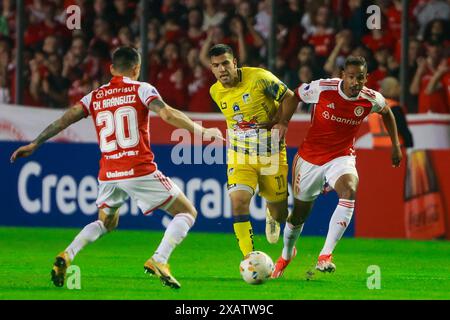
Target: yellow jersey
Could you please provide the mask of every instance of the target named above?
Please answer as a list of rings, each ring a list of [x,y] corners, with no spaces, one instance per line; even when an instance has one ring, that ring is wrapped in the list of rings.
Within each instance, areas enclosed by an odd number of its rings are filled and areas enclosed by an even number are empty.
[[[261,154],[269,152],[277,153],[285,149],[284,141],[278,144],[272,143],[271,137],[270,126],[271,122],[277,113],[281,101],[288,89],[286,85],[270,72],[261,68],[242,67],[238,71],[239,80],[236,86],[229,88],[225,87],[218,81],[210,87],[210,93],[211,97],[218,106],[226,118],[228,129],[228,135],[230,142],[230,147],[236,151],[253,154]]]

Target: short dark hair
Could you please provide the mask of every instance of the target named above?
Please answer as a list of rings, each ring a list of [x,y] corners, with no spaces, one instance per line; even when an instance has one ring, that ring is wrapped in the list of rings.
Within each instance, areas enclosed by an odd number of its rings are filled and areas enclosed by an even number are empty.
[[[234,56],[234,55],[233,51],[231,47],[225,44],[215,44],[209,51],[209,58],[213,57],[214,56],[219,56],[223,54],[228,53]]]
[[[141,63],[140,55],[137,50],[131,47],[120,47],[113,52],[112,58],[112,62],[113,66],[116,70],[120,72],[129,71],[137,65]]]
[[[367,63],[364,57],[360,56],[348,56],[345,61],[344,66],[344,71],[347,67],[348,66],[352,65],[355,66],[363,66],[367,72],[368,66],[367,68]]]

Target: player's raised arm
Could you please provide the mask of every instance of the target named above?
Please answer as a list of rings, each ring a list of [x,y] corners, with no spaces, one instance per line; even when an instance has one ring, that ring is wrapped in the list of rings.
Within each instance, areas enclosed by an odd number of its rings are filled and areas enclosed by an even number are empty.
[[[72,124],[80,120],[86,116],[85,109],[81,103],[77,103],[72,107],[67,110],[61,117],[52,123],[44,130],[39,134],[39,136],[30,143],[17,149],[12,155],[10,159],[11,162],[14,162],[17,158],[30,156],[37,148],[46,141],[59,133]]]
[[[221,131],[217,128],[205,128],[199,124],[191,120],[187,115],[180,111],[166,104],[165,102],[158,98],[151,100],[148,108],[156,113],[166,122],[178,128],[182,128],[186,129],[195,134],[200,134],[207,139],[211,139],[211,137],[216,137],[223,140]]]

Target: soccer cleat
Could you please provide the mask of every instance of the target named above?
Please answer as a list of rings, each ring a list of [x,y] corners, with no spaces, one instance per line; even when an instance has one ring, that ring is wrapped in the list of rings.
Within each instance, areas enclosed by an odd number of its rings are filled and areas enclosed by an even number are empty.
[[[144,271],[152,275],[155,275],[160,278],[160,279],[163,284],[172,288],[178,289],[182,287],[181,286],[179,282],[171,275],[170,268],[168,264],[160,263],[156,261],[152,258],[150,258],[145,262],[144,267]]]
[[[65,277],[67,269],[70,265],[70,260],[68,255],[67,252],[62,252],[56,256],[52,271],[51,272],[51,279],[54,285],[58,287],[62,287],[64,285]]]
[[[336,267],[334,263],[332,263],[332,255],[330,254],[326,255],[320,255],[316,266],[316,270],[318,270],[322,272],[334,272],[336,269]]]
[[[274,244],[278,242],[280,233],[280,224],[272,217],[268,208],[266,208],[266,229],[265,229],[267,241],[272,244]]]
[[[281,256],[280,257],[277,261],[275,265],[274,270],[272,273],[271,278],[275,279],[276,278],[280,278],[283,274],[285,269],[294,258],[295,258],[297,254],[297,250],[294,246],[293,251],[293,253],[291,258],[292,259],[286,260]]]

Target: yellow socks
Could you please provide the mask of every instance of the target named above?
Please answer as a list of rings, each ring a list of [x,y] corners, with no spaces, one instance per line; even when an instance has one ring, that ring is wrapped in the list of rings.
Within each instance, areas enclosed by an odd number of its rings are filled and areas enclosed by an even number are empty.
[[[253,234],[252,226],[250,222],[250,215],[243,215],[233,216],[234,220],[233,226],[236,237],[238,241],[239,246],[243,256],[245,256],[252,251],[254,251]]]

